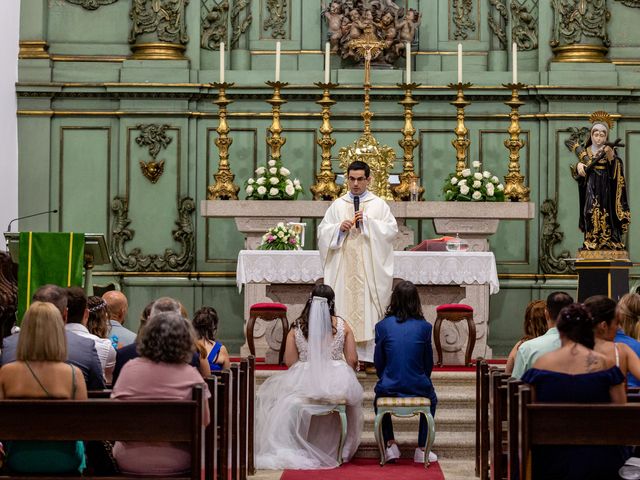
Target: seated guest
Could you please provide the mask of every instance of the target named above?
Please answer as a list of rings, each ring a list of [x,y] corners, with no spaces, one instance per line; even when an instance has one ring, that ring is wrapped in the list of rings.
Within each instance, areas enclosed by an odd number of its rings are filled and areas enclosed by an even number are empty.
[[[512,373],[517,352],[520,345],[526,341],[539,337],[545,334],[548,328],[547,324],[546,303],[541,300],[535,300],[528,304],[525,312],[524,329],[524,335],[515,345],[509,354],[505,369],[505,373],[510,375]]]
[[[521,380],[534,386],[534,401],[542,403],[626,403],[624,376],[615,363],[605,356],[593,350],[594,340],[591,316],[587,308],[579,304],[573,304],[561,310],[557,322],[557,327],[560,337],[561,347],[540,357],[532,368],[523,375]],[[553,445],[535,447],[532,458],[533,479],[594,480],[617,478],[617,471],[626,461],[626,450],[622,447],[594,446],[563,446]],[[594,438],[598,437],[598,432],[593,432]]]
[[[344,461],[349,461],[359,446],[363,423],[362,410],[363,389],[356,376],[354,370],[358,362],[354,334],[345,321],[336,315],[334,304],[335,295],[331,287],[321,284],[315,286],[300,316],[294,323],[287,336],[284,360],[289,369],[268,378],[259,388],[256,397],[256,427],[255,431],[256,467],[262,469],[317,469],[338,467],[337,452],[341,429],[337,414],[325,415],[329,403],[346,402],[347,430],[342,456]]]
[[[230,366],[229,356],[226,347],[220,342],[216,342],[216,336],[219,320],[216,310],[212,307],[204,306],[199,309],[195,314],[192,322],[198,338],[197,345],[202,357],[206,359],[211,371],[224,369],[228,369]]]
[[[94,341],[90,339],[84,338],[69,331],[66,331],[68,362],[78,367],[82,371],[88,390],[100,390],[105,388],[104,376],[101,364],[96,349]],[[49,284],[41,287],[34,293],[32,300],[51,303],[58,309],[65,323],[67,318],[67,294],[66,290],[56,285]],[[19,332],[4,339],[0,359],[0,366],[16,360],[17,347],[19,338]]]
[[[584,304],[589,311],[592,317],[595,339],[595,345],[594,350],[604,355],[619,368],[626,377],[629,371],[634,373],[636,377],[640,377],[640,360],[633,350],[623,343],[615,342],[615,338],[619,328],[619,317],[616,313],[616,302],[607,296],[601,295],[588,297]]]
[[[640,326],[640,295],[637,293],[627,293],[618,302],[616,310],[616,314],[618,317],[619,327],[615,334],[614,341],[626,345],[640,358],[640,342],[638,339],[637,331]],[[627,377],[628,387],[640,387],[640,378],[629,373]]]
[[[53,304],[35,301],[24,316],[18,344],[16,361],[5,365],[0,370],[0,398],[9,399],[74,399],[83,400],[88,397],[83,375],[79,368],[66,363],[67,353],[64,325],[60,311]],[[41,473],[58,474],[82,472],[85,467],[83,442],[6,441],[7,466],[14,472],[37,474]]]
[[[139,355],[136,343],[127,345],[117,350],[116,355],[116,361],[113,373],[113,384],[115,384],[124,365],[129,361],[140,356]],[[195,351],[189,364],[200,371],[203,376],[203,378],[210,375],[207,365],[204,369],[206,373],[202,374],[202,365],[203,361],[198,351]],[[138,336],[140,334],[147,322],[151,313],[153,307],[156,302],[155,301],[148,304],[143,311],[139,323]],[[178,312],[180,311],[179,305],[177,311],[174,307],[166,311],[173,312]],[[162,314],[162,305],[156,311]],[[171,299],[176,305],[180,304]]]
[[[87,302],[87,306],[89,313],[87,324],[87,328],[90,333],[104,339],[108,338],[109,327],[107,309],[107,304],[100,296],[89,296]]]
[[[128,302],[126,297],[121,291],[108,291],[102,297],[107,304],[109,321],[109,330],[108,337],[111,341],[114,348],[117,349],[127,345],[135,343],[136,335],[135,333],[124,327],[124,325],[128,310]]]
[[[377,323],[375,329],[375,343],[374,362],[379,380],[375,387],[376,399],[380,397],[428,397],[431,401],[431,415],[435,416],[437,397],[430,378],[433,369],[432,326],[425,320],[416,286],[411,281],[402,281],[395,286],[384,319]],[[386,447],[386,460],[394,460],[400,457],[400,452],[394,437],[391,415],[387,414],[382,419],[382,432]],[[426,445],[428,429],[425,415],[420,415],[418,446],[414,455],[414,462],[424,463],[424,450]],[[435,453],[429,452],[429,462],[438,461]]]
[[[0,252],[0,341],[11,334],[15,324],[18,298],[17,264],[12,261],[9,252]]]
[[[520,379],[526,370],[532,367],[536,360],[545,353],[558,349],[560,345],[559,333],[556,327],[556,320],[559,313],[563,308],[573,303],[572,297],[564,292],[553,292],[547,297],[546,304],[546,317],[548,329],[545,334],[539,337],[526,341],[519,346],[516,356],[512,374],[512,378]]]
[[[67,305],[67,322],[65,329],[80,336],[93,340],[99,357],[106,382],[111,384],[112,378],[112,373],[115,365],[116,353],[112,345],[110,340],[99,337],[89,332],[87,326],[89,315],[89,311],[87,307],[87,297],[83,289],[79,287],[69,287],[67,291],[68,300]]]
[[[191,326],[179,313],[166,312],[153,315],[137,337],[138,350],[141,356],[126,363],[113,389],[112,398],[124,400],[185,400],[191,398],[193,386],[202,384],[206,390],[206,397],[210,396],[202,377],[187,363],[194,353],[195,335]],[[191,460],[188,446],[178,443],[116,442],[113,449],[113,455],[121,472],[128,474],[165,476],[183,474],[190,470]],[[205,402],[204,426],[209,423],[208,401]]]

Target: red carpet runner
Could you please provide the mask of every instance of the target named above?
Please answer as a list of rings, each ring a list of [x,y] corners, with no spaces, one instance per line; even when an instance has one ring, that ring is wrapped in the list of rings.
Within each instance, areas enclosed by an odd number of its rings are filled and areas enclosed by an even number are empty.
[[[426,470],[422,464],[418,464],[409,459],[402,459],[393,464],[387,464],[381,468],[378,459],[364,458],[357,458],[338,468],[326,470],[284,470],[280,480],[379,480],[444,480],[445,478],[437,462],[433,463]]]

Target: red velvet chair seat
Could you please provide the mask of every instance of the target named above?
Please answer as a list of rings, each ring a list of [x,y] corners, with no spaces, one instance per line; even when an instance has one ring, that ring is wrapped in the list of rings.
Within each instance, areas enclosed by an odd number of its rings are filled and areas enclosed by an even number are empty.
[[[437,307],[436,310],[438,312],[449,312],[454,311],[473,312],[473,308],[471,306],[464,304],[445,304]]]
[[[272,303],[259,303],[253,304],[250,308],[250,310],[258,309],[261,310],[276,310],[287,311],[287,309],[286,305],[279,303],[274,303],[276,302]]]

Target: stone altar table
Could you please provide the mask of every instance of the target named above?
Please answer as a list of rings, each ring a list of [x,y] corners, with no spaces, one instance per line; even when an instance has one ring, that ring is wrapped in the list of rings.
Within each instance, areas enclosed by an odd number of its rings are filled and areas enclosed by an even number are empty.
[[[495,258],[492,252],[423,252],[395,251],[394,256],[394,278],[413,281],[418,287],[424,314],[428,321],[433,324],[436,317],[436,306],[446,303],[466,303],[474,308],[474,319],[476,326],[476,345],[473,352],[473,357],[482,356],[489,359],[492,353],[487,345],[489,304],[489,295],[499,292],[499,286]],[[314,284],[323,277],[323,272],[319,252],[311,250],[286,251],[244,250],[239,253],[237,268],[237,283],[240,290],[245,286],[245,323],[248,318],[250,305],[258,302],[275,301],[287,305],[290,323],[299,316]],[[468,330],[466,324],[444,322],[442,330],[443,359],[445,364],[463,364]],[[256,324],[256,352],[257,356],[274,355],[270,350],[279,348],[278,338],[281,334],[277,324]],[[249,353],[245,344],[241,353]]]
[[[526,220],[534,218],[535,204],[531,202],[447,202],[443,201],[399,202],[392,201],[388,203],[392,213],[398,221],[399,233],[394,245],[394,250],[402,250],[415,243],[413,230],[405,226],[405,219],[432,219],[437,234],[455,236],[456,232],[470,243],[470,251],[489,251],[488,238],[497,231],[500,220]],[[201,213],[202,217],[234,218],[239,231],[245,235],[245,249],[255,249],[261,242],[261,238],[265,231],[280,222],[299,222],[301,218],[322,218],[331,203],[330,201],[307,201],[303,200],[287,201],[225,200],[202,200],[201,205]]]

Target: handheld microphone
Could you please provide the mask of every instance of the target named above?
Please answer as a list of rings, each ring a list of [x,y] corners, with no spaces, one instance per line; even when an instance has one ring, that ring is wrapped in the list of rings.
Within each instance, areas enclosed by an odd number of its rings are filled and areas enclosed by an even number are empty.
[[[353,200],[354,206],[354,212],[358,213],[359,209],[360,200],[359,196],[354,196]],[[356,228],[360,229],[360,224],[359,220],[356,220],[356,225],[355,223]]]
[[[32,214],[19,217],[12,219],[9,223],[6,231],[11,233],[11,226],[13,222],[24,219],[42,215],[53,213],[58,213],[58,209],[52,209],[54,210],[50,210]]]

